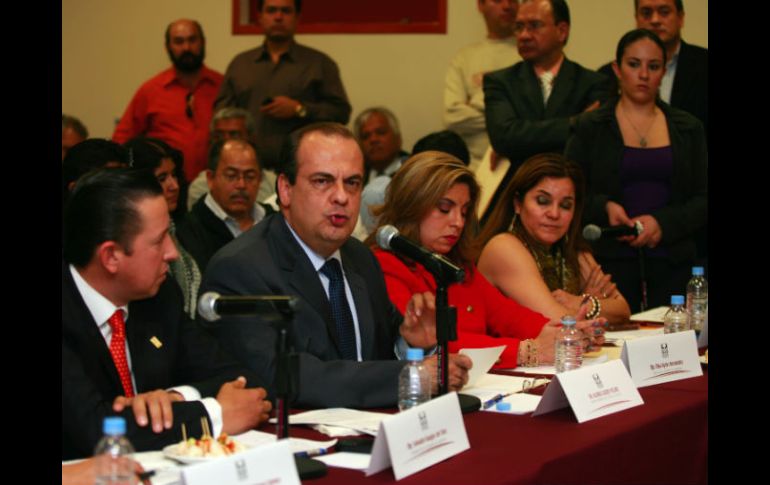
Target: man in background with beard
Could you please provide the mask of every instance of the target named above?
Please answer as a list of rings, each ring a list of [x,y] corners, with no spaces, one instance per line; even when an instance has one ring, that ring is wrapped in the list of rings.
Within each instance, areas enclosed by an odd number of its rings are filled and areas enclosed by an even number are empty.
[[[223,79],[222,74],[212,70],[203,65],[205,54],[205,38],[200,24],[195,20],[181,19],[170,23],[165,32],[165,45],[173,66],[145,82],[137,91],[120,120],[113,135],[113,140],[121,144],[139,135],[158,138],[184,153],[184,171],[187,182],[191,181],[206,167],[209,141],[209,124],[213,114],[213,104]]]

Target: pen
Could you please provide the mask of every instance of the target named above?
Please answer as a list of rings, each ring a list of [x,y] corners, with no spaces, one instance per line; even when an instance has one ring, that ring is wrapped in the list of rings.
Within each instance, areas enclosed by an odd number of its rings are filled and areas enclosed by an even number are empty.
[[[310,457],[324,455],[328,453],[328,449],[324,448],[315,449],[299,452],[293,454],[297,457],[309,458]]]
[[[499,394],[488,400],[483,403],[483,409],[488,409],[495,405],[496,403],[513,394],[515,393],[508,393],[506,394]]]

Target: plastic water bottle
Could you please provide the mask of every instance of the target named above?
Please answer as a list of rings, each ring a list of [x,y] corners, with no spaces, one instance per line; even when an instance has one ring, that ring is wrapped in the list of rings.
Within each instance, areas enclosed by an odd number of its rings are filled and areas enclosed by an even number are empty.
[[[423,364],[423,349],[419,348],[408,348],[407,355],[408,364],[403,367],[399,375],[398,407],[400,411],[406,410],[430,400],[431,392],[431,378],[429,373]]]
[[[708,284],[704,276],[704,269],[700,266],[696,266],[692,268],[692,277],[689,281],[687,287],[686,307],[691,329],[692,328],[698,335],[703,328],[708,305]]]
[[[95,449],[96,463],[96,485],[131,485],[137,482],[134,474],[133,447],[124,435],[126,430],[125,418],[119,417],[106,417],[103,423],[103,429],[104,437],[100,440]]]
[[[582,364],[583,353],[581,332],[576,327],[576,319],[571,316],[564,316],[561,320],[562,327],[557,335],[555,343],[555,364],[556,372],[560,373],[580,368]]]
[[[671,307],[666,313],[664,317],[664,334],[672,333],[689,330],[690,328],[688,316],[684,306],[685,300],[683,295],[671,295]]]

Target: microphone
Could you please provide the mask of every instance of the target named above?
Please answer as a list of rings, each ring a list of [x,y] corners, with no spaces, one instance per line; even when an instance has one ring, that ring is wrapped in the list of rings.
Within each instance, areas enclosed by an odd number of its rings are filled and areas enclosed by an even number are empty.
[[[447,279],[451,282],[462,282],[464,278],[464,270],[453,263],[441,255],[429,251],[410,240],[400,235],[398,229],[391,225],[386,225],[377,230],[376,240],[379,246],[383,249],[393,251],[409,258],[423,265],[437,279]]]
[[[279,312],[283,317],[292,315],[297,305],[297,298],[290,296],[223,296],[216,292],[207,292],[200,297],[198,304],[198,314],[206,320],[212,322],[218,320],[223,316],[246,316],[257,315],[274,316]]]
[[[636,221],[634,227],[624,226],[613,226],[601,228],[598,226],[593,224],[589,224],[584,227],[582,234],[585,239],[589,241],[595,241],[601,238],[614,238],[624,236],[637,236],[643,232],[643,226],[640,221]]]

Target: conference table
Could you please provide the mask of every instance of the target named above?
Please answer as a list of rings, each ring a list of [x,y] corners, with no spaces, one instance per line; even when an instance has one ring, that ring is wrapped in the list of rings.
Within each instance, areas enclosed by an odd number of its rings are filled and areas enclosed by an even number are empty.
[[[470,449],[430,468],[400,480],[398,484],[484,484],[694,484],[707,483],[708,433],[708,372],[702,376],[638,389],[645,404],[621,412],[579,424],[570,409],[565,408],[543,416],[514,415],[480,411],[463,415],[470,444]],[[395,480],[391,468],[367,478],[361,471],[330,467],[325,477],[304,482],[316,484],[393,484]],[[292,427],[291,436],[315,439],[329,439],[325,436],[307,428]]]
[[[420,472],[400,480],[398,484],[484,484],[707,484],[708,434],[708,372],[705,368],[703,376],[646,387],[638,389],[645,404],[580,424],[568,407],[539,417],[479,411],[464,415],[464,422],[470,443],[470,449]],[[329,467],[327,476],[302,482],[321,485],[371,484],[396,483],[391,468],[366,478],[362,471]],[[327,436],[304,426],[291,426],[290,436],[328,441]],[[275,432],[275,425],[265,424],[259,431]]]

